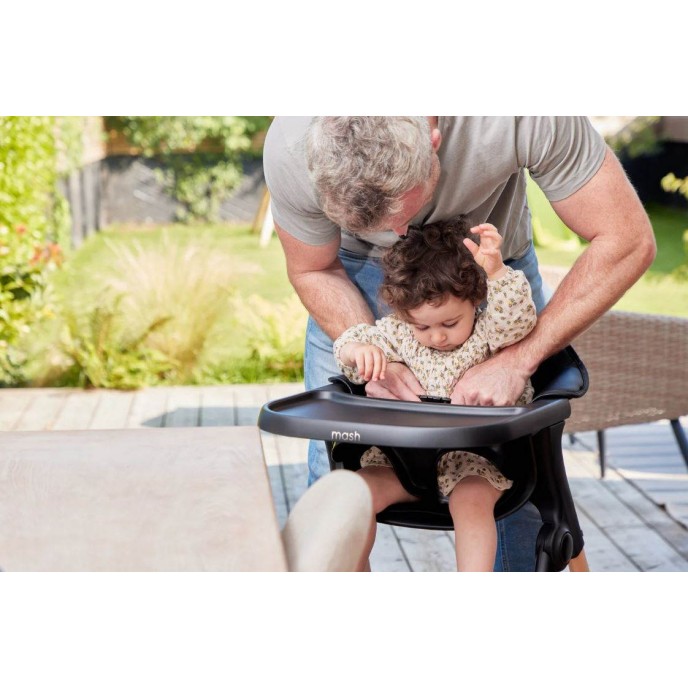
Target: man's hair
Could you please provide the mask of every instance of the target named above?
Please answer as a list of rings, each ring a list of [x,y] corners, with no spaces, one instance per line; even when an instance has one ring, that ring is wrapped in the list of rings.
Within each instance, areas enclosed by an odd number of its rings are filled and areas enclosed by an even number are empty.
[[[469,225],[465,216],[451,220],[435,222],[419,228],[413,227],[383,254],[382,265],[384,274],[380,294],[382,300],[406,319],[410,311],[427,302],[440,305],[451,295],[470,301],[478,306],[487,296],[487,277],[485,271],[476,262],[468,248],[463,243],[463,239],[469,236]]]
[[[433,155],[430,124],[426,117],[314,117],[306,135],[306,156],[310,177],[314,184],[324,212],[333,222],[354,232],[360,232],[377,226],[384,218],[401,211],[399,197],[429,179]]]

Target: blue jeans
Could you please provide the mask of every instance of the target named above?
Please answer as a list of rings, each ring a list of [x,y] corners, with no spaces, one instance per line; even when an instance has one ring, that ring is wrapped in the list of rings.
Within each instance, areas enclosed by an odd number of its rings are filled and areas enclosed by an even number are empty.
[[[519,512],[497,522],[498,542],[495,571],[535,571],[535,541],[542,522],[538,512],[532,504],[528,503]],[[333,342],[319,327],[313,319],[309,318],[306,333],[305,362],[305,389],[313,389],[327,384],[329,377],[339,374],[332,352]],[[382,304],[378,304],[377,296],[382,280],[382,272],[377,259],[361,256],[340,248],[339,256],[350,279],[358,287],[376,318],[382,317],[387,312]],[[533,245],[521,259],[505,261],[507,265],[524,272],[530,284],[537,311],[542,310],[547,302]],[[308,459],[309,472],[308,485],[312,483],[330,470],[324,443],[319,441],[310,441]]]

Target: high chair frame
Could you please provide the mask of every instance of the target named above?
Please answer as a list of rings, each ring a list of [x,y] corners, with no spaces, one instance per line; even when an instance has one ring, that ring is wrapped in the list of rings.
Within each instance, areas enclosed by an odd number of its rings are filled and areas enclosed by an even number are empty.
[[[512,514],[529,501],[537,507],[543,522],[536,542],[536,571],[561,571],[568,565],[571,570],[587,570],[583,538],[565,472],[562,449],[563,426],[571,411],[569,399],[582,396],[588,390],[588,376],[584,365],[570,346],[541,363],[532,380],[535,393],[532,402],[526,406],[494,407],[463,406],[375,399],[365,396],[364,385],[355,385],[342,376],[330,378],[330,384],[310,391],[270,402],[262,408],[258,421],[261,429],[277,434],[325,441],[332,469],[359,470],[362,453],[371,446],[378,446],[386,453],[404,487],[419,498],[418,502],[392,505],[377,515],[377,522],[408,527],[432,529],[454,529],[447,505],[440,500],[437,488],[436,465],[443,453],[460,448],[481,455],[494,463],[514,484],[496,504],[495,518],[500,519]]]

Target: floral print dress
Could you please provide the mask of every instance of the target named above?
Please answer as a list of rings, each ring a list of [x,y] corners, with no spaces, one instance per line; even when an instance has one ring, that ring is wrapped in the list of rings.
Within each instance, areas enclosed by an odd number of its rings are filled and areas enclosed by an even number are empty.
[[[422,345],[415,339],[411,325],[394,314],[377,320],[375,325],[360,324],[346,330],[334,343],[334,355],[340,370],[353,382],[360,384],[365,382],[355,368],[344,365],[339,354],[342,346],[350,341],[377,345],[384,353],[388,362],[401,362],[407,365],[429,395],[449,397],[457,382],[467,370],[489,358],[499,350],[524,338],[536,324],[536,313],[529,283],[522,272],[508,267],[506,274],[495,280],[488,280],[487,307],[477,313],[472,333],[463,345],[451,351],[439,351]],[[438,486],[442,495],[447,497],[458,482],[469,475],[477,475],[485,478],[498,490],[507,490],[513,484],[493,464],[483,457],[465,451],[452,451],[443,455],[438,464]],[[361,456],[361,465],[392,465],[384,454],[378,447],[372,447]],[[529,381],[516,405],[530,403],[533,395],[532,385]]]

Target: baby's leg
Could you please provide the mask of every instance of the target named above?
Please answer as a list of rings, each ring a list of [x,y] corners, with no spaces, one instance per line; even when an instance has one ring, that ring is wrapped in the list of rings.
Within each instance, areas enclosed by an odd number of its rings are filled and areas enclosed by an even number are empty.
[[[457,567],[459,571],[493,571],[497,542],[497,533],[494,516],[495,504],[503,493],[497,489],[486,479],[476,475],[469,475],[456,484],[449,497],[449,509],[455,526],[456,551]]]
[[[416,501],[416,497],[407,492],[391,467],[376,465],[363,467],[356,473],[366,481],[372,495],[374,515],[378,513],[394,503]],[[369,555],[372,550],[376,536],[377,524],[373,515],[370,528],[364,556],[362,560],[360,570],[370,570],[368,562]]]

